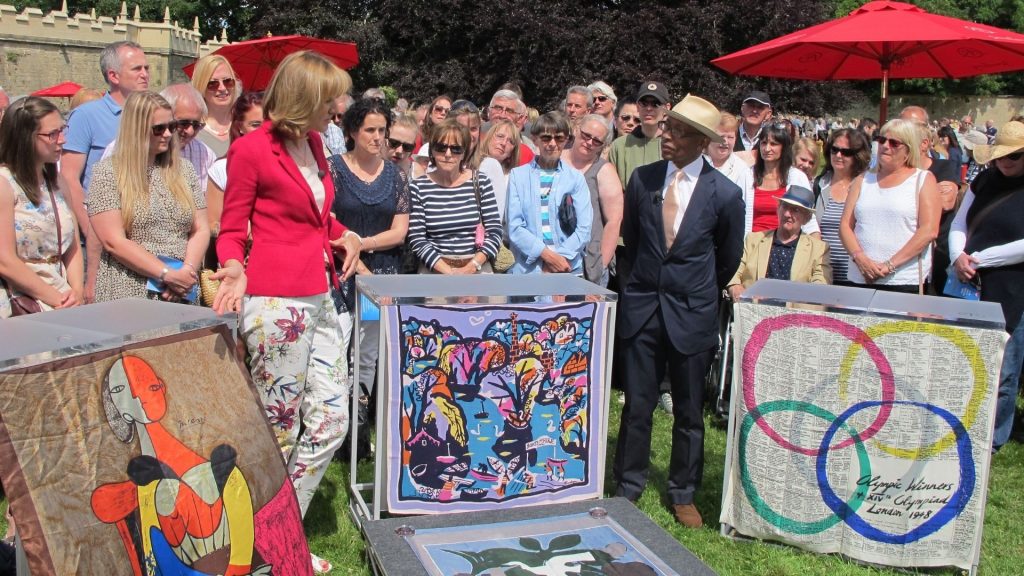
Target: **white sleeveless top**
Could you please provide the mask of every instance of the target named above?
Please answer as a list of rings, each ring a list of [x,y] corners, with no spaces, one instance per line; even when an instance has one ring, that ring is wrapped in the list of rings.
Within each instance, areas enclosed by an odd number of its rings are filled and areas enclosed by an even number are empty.
[[[902,183],[890,188],[879,188],[877,172],[866,172],[854,210],[856,224],[854,232],[865,255],[877,262],[883,262],[889,259],[906,244],[918,228],[918,192],[924,180],[925,171],[918,169]],[[878,280],[873,284],[892,285],[917,285],[921,279],[928,279],[931,269],[931,244],[923,251],[923,257],[911,259],[897,268],[895,273]],[[854,283],[867,284],[866,279],[850,258],[847,278]],[[920,258],[921,263],[920,273],[917,265]]]

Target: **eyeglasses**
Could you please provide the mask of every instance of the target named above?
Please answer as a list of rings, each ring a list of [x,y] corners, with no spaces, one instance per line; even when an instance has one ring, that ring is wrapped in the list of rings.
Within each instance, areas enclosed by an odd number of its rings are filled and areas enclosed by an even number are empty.
[[[680,139],[695,136],[703,136],[703,134],[699,132],[682,132],[683,128],[677,125],[673,128],[667,121],[663,120],[658,123],[658,128],[664,133],[670,134],[674,138],[678,138]]]
[[[331,114],[330,117],[332,122],[336,123],[342,120],[344,116],[344,113],[338,113],[334,114]]]
[[[436,153],[442,155],[449,151],[454,156],[458,156],[464,154],[464,147],[460,145],[452,145],[440,142],[430,143],[430,149],[432,153]]]
[[[173,122],[164,123],[151,126],[152,135],[158,137],[163,136],[165,132],[169,131],[173,133],[177,131],[179,127],[179,122],[175,121],[171,121]]]
[[[602,103],[607,101],[611,99],[607,96],[603,95],[596,95],[592,97],[594,101]]]
[[[387,142],[389,149],[395,149],[401,147],[403,151],[407,153],[411,153],[415,147],[415,143],[409,143],[398,140],[392,138],[388,138]]]
[[[451,108],[450,107],[446,107],[439,105],[433,105],[433,113],[441,114],[447,116]]]
[[[491,105],[489,109],[492,115],[496,114],[500,114],[514,117],[517,116],[517,111],[513,108],[497,105]]]
[[[619,120],[623,122],[632,122],[637,123],[641,122],[641,118],[638,116],[636,116],[625,114],[619,116]]]
[[[888,137],[880,137],[879,142],[883,144],[887,144],[890,148],[895,149],[899,148],[901,146],[905,146],[906,144],[900,140]]]
[[[550,143],[554,141],[560,145],[564,144],[567,140],[567,136],[563,134],[559,134],[555,135],[551,134],[540,134],[539,139],[544,143]]]
[[[206,89],[209,91],[216,91],[220,85],[226,90],[230,91],[234,89],[236,82],[234,78],[227,77],[229,78],[214,79],[210,79],[207,84]]]
[[[1011,161],[1016,161],[1021,159],[1024,155],[1024,151],[1020,151],[1003,156],[998,159],[1003,159]]]
[[[189,128],[197,132],[205,127],[205,123],[201,121],[195,120],[176,120],[178,130],[183,130]]]
[[[840,154],[841,156],[849,158],[854,156],[857,152],[857,150],[850,148],[843,148],[835,146],[830,146],[830,155]]]
[[[57,142],[62,134],[66,131],[67,126],[65,125],[58,129],[49,132],[43,133],[36,133],[37,136],[41,136],[47,139],[49,143],[53,144]]]
[[[587,141],[591,142],[595,146],[601,146],[604,144],[604,140],[596,137],[580,129],[579,131],[579,135],[582,141],[586,142]]]

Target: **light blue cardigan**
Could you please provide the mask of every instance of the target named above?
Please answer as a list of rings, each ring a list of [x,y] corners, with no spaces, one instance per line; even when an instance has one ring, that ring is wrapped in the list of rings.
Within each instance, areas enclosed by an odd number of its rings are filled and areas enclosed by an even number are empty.
[[[590,239],[593,212],[589,189],[582,173],[559,160],[551,192],[550,213],[554,244],[551,248],[570,262],[573,273],[583,273],[583,252]],[[516,274],[542,273],[540,256],[545,246],[541,232],[540,168],[535,158],[529,164],[515,168],[510,173],[509,177],[506,215],[511,249],[515,257],[515,263],[510,272]],[[572,235],[566,236],[558,225],[557,212],[563,197],[571,194],[577,217],[577,227]]]

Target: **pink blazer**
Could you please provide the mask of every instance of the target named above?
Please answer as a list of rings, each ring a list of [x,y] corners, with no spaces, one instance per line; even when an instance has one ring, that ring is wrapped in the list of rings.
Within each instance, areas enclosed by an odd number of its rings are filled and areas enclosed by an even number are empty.
[[[325,193],[324,206],[318,210],[311,189],[285,148],[283,140],[273,131],[271,122],[266,121],[262,127],[237,141],[230,147],[227,158],[228,177],[217,247],[218,260],[222,263],[232,259],[244,262],[248,232],[251,224],[252,245],[249,250],[247,268],[247,294],[261,296],[299,297],[320,294],[328,290],[327,276],[337,286],[337,277],[333,256],[325,262],[324,253],[332,254],[329,241],[343,236],[346,228],[331,216],[334,190],[320,135],[313,130],[307,137],[320,171]]]

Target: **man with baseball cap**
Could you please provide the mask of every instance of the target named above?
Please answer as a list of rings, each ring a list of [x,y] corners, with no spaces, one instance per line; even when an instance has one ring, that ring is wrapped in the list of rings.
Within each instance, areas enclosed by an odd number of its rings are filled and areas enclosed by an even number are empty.
[[[740,265],[730,282],[728,288],[731,297],[734,301],[751,285],[758,280],[766,278],[808,283],[829,284],[832,278],[832,270],[828,244],[822,240],[802,233],[802,226],[808,222],[814,212],[815,198],[812,190],[793,184],[778,200],[777,212],[779,223],[775,230],[756,232],[747,235]]]
[[[654,81],[646,81],[640,84],[637,94],[637,107],[641,120],[640,126],[631,134],[621,136],[612,143],[608,158],[615,168],[624,188],[628,185],[630,177],[637,167],[661,160],[661,142],[659,136],[659,124],[663,119],[670,101],[668,91],[664,84]]]
[[[659,385],[667,370],[674,399],[671,453],[667,486],[668,498],[677,523],[696,529],[704,522],[693,501],[703,476],[703,423],[704,379],[718,345],[718,296],[739,265],[743,244],[745,210],[741,189],[707,162],[702,154],[710,142],[723,142],[716,130],[721,119],[717,107],[701,98],[687,94],[662,123],[661,150],[664,159],[635,169],[626,189],[622,233],[627,257],[632,263],[631,272],[623,278],[618,328],[621,339],[625,396],[613,470],[617,494],[636,502],[644,491],[650,466],[652,417],[659,398]]]
[[[741,105],[741,122],[738,128],[734,151],[754,150],[757,146],[762,126],[771,119],[773,110],[771,100],[767,93],[755,90],[749,93]]]

